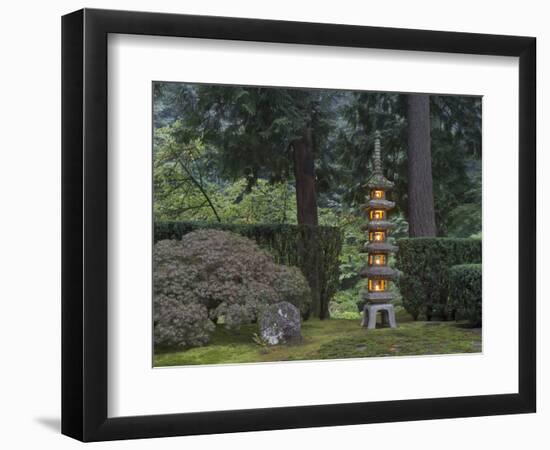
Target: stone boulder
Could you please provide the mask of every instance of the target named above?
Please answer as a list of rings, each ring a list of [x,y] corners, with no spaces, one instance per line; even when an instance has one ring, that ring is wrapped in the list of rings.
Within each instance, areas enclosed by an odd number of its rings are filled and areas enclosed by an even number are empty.
[[[261,314],[258,322],[260,335],[263,341],[270,345],[275,345],[300,342],[302,338],[301,333],[301,319],[299,309],[290,303],[285,301],[273,304],[266,307]]]

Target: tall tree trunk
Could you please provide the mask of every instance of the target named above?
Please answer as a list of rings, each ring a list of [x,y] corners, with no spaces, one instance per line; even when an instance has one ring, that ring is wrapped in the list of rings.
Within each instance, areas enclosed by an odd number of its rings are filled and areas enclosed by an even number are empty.
[[[297,216],[298,224],[318,225],[317,208],[317,200],[315,182],[314,155],[311,128],[307,128],[302,138],[292,142],[295,180],[296,186]]]
[[[306,128],[303,137],[291,143],[294,166],[298,225],[318,225],[317,206],[317,199],[315,182],[314,149],[311,128]],[[305,254],[308,259],[309,273],[304,273],[312,291],[312,302],[308,316],[317,317],[321,319],[328,318],[328,300],[322,298],[320,286],[319,267],[319,258],[320,246],[315,238],[315,234],[308,233],[309,238],[302,243],[307,246]]]
[[[436,235],[436,231],[434,207],[431,152],[430,121],[429,95],[408,95],[407,113],[408,117],[408,203],[409,237],[431,237]]]

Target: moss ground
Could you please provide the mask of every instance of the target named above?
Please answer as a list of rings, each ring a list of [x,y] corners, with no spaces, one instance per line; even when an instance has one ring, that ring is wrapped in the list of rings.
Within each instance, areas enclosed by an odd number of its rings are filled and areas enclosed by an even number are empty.
[[[270,347],[259,345],[252,340],[257,328],[253,325],[243,327],[238,331],[228,331],[219,326],[211,341],[207,346],[185,350],[166,348],[156,348],[154,362],[155,367],[164,366],[211,364],[227,364],[259,362],[334,359],[347,358],[416,355],[463,353],[481,352],[481,329],[467,327],[463,323],[449,322],[414,322],[406,314],[398,314],[398,329],[382,328],[367,330],[359,326],[358,320],[318,320],[310,319],[302,324],[303,342],[297,345],[285,345]]]

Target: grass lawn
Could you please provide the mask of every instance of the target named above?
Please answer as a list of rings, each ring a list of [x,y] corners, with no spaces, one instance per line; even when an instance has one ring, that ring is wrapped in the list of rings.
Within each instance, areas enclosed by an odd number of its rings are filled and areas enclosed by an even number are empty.
[[[333,359],[367,357],[464,353],[481,352],[481,330],[477,328],[467,328],[462,323],[451,322],[414,322],[405,314],[398,314],[398,329],[382,328],[367,330],[361,327],[358,320],[321,320],[310,319],[302,324],[302,344],[267,347],[256,344],[252,338],[257,329],[255,325],[244,326],[238,331],[228,331],[221,327],[216,330],[211,341],[207,346],[185,350],[166,348],[156,348],[153,366],[168,366],[210,364],[226,364],[279,361]]]

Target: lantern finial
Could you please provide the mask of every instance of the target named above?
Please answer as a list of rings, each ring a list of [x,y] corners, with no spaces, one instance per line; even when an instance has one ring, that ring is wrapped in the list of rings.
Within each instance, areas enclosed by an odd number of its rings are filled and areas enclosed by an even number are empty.
[[[383,174],[382,167],[381,154],[380,133],[377,129],[374,134],[374,154],[373,163],[374,167],[370,177],[365,186],[369,189],[381,189],[385,190],[392,189],[394,185],[394,183],[386,179]]]
[[[380,137],[380,133],[378,130],[375,132],[374,151],[374,172],[377,173],[382,173],[381,162],[381,152]]]

